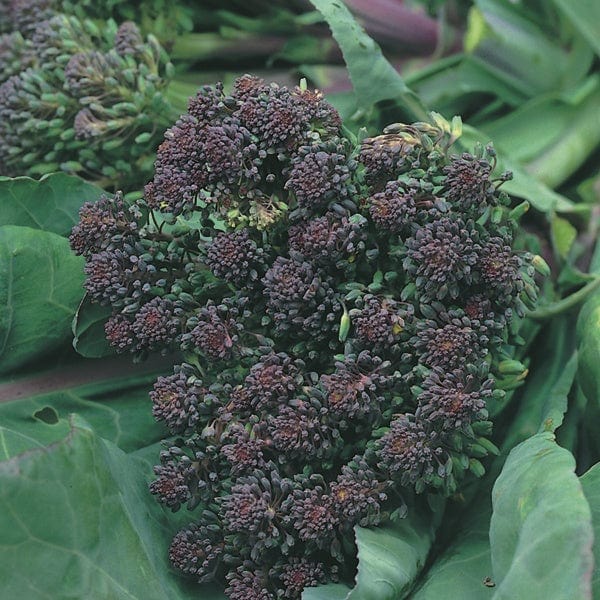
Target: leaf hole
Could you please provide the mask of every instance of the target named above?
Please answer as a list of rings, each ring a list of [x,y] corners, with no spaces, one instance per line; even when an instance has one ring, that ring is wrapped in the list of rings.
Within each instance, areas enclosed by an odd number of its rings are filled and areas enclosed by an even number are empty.
[[[57,411],[53,407],[49,406],[45,406],[45,407],[35,412],[33,416],[37,419],[51,425],[58,424],[59,418]]]

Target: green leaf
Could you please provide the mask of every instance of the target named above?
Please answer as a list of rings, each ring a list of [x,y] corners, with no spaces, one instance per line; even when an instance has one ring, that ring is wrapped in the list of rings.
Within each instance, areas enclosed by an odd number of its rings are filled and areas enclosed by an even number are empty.
[[[567,16],[574,26],[594,49],[596,53],[600,56],[600,4],[595,0],[579,0],[575,1],[569,0],[553,0],[554,4]]]
[[[155,356],[136,366],[124,357],[95,360],[77,359],[73,363],[49,370],[5,379],[0,385],[0,527],[7,527],[18,539],[0,539],[0,579],[7,598],[150,598],[226,600],[221,589],[189,585],[169,567],[167,548],[176,529],[190,520],[186,510],[175,516],[162,510],[147,488],[153,465],[157,463],[165,432],[164,427],[153,420],[148,392],[157,375],[171,372],[173,357]],[[51,524],[43,529],[51,514]]]
[[[580,354],[580,368],[578,374],[578,380],[586,397],[600,407],[600,383],[594,376],[597,369],[595,361],[600,357],[600,290],[590,296],[584,303],[580,311],[577,322],[577,343]],[[590,274],[600,276],[600,243],[597,242],[590,262],[589,269]]]
[[[594,533],[594,542],[593,546],[594,562],[594,569],[592,579],[592,587],[594,600],[600,599],[600,463],[595,465],[580,477],[582,488],[591,510]]]
[[[424,103],[431,108],[447,115],[452,114],[463,114],[470,110],[474,95],[478,99],[482,93],[492,94],[511,106],[518,106],[527,98],[496,74],[491,72],[487,64],[479,58],[472,56],[453,55],[439,60],[428,66],[406,76],[406,82],[419,96]]]
[[[583,392],[589,401],[600,407],[600,372],[599,368],[600,362],[600,292],[596,291],[583,305],[580,311],[577,323],[577,342],[580,355],[580,365],[577,378]]]
[[[600,375],[597,370],[600,358],[600,291],[596,291],[584,302],[578,317],[576,330],[577,344],[580,357],[577,378],[581,392],[590,403],[589,408],[592,415],[596,416],[600,409]],[[589,266],[590,273],[600,276],[600,243],[597,243]],[[597,436],[595,430],[592,430],[592,438],[595,442]],[[589,430],[589,422],[585,422],[584,427]]]
[[[97,358],[106,356],[116,353],[110,345],[106,338],[104,325],[112,313],[111,308],[94,303],[91,303],[87,295],[82,299],[72,322],[73,346],[78,353],[83,356],[89,358]]]
[[[563,183],[583,165],[600,143],[600,119],[598,108],[600,101],[600,89],[598,85],[598,79],[594,77],[593,82],[595,89],[584,101],[576,105],[576,112],[566,128],[562,132],[558,140],[537,154],[526,166],[526,170],[539,180],[554,188]]]
[[[351,589],[342,584],[331,584],[305,590],[301,600],[400,600],[406,597],[413,586],[419,573],[424,566],[434,538],[443,510],[443,503],[437,503],[435,513],[415,506],[411,506],[407,517],[397,522],[392,522],[384,526],[371,528],[355,527],[355,536],[358,552],[358,569],[355,587]]]
[[[350,591],[350,588],[342,584],[328,584],[322,586],[306,588],[302,595],[302,600],[346,600],[347,596]]]
[[[548,600],[583,600],[591,597],[590,573],[593,566],[591,514],[579,481],[574,472],[575,461],[571,453],[555,444],[553,433],[544,432],[530,438],[512,450],[493,489],[493,511],[490,528],[491,555],[496,589],[493,600],[524,598],[544,598]]]
[[[52,406],[42,405],[33,407],[19,400],[14,406],[10,404],[0,405],[0,414],[2,418],[2,425],[0,425],[0,441],[1,445],[0,460],[6,460],[17,454],[46,446],[57,442],[68,434],[69,430],[67,421],[59,419],[57,413]]]
[[[155,422],[151,413],[151,405],[148,393],[156,376],[169,371],[170,363],[161,357],[135,366],[122,358],[91,361],[79,360],[70,365],[0,383],[0,460],[4,460],[13,455],[53,443],[64,436],[68,416],[75,413],[82,417],[92,426],[97,434],[117,445],[126,452],[134,451],[159,441],[165,434],[164,427]]]
[[[590,65],[589,58],[586,62],[582,57],[578,64],[573,65],[569,58],[569,53],[537,24],[531,15],[523,14],[521,7],[512,5],[508,2],[499,2],[495,0],[475,0],[476,10],[481,14],[470,23],[477,23],[478,34],[473,52],[487,62],[499,75],[510,79],[515,87],[530,97],[548,91],[560,89],[567,89],[578,82],[586,73]],[[485,26],[481,25],[480,20],[485,21]]]
[[[578,104],[566,101],[559,93],[550,95],[536,96],[516,109],[496,119],[490,119],[480,125],[480,129],[492,139],[497,147],[508,154],[513,161],[525,162],[533,159],[550,146],[558,143],[562,135],[567,132],[579,108]]]
[[[578,357],[577,353],[573,353],[561,372],[560,376],[554,384],[544,402],[539,404],[540,410],[540,426],[538,432],[548,431],[553,433],[562,425],[568,406],[568,396],[571,389],[577,372],[578,362]]]
[[[103,190],[77,177],[61,173],[53,173],[36,180],[26,177],[8,178],[0,177],[0,225],[19,225],[52,232],[66,237],[77,222],[79,209],[84,202],[97,200],[102,194]]]
[[[584,203],[591,204],[597,204],[600,200],[600,175],[597,173],[591,176],[586,176],[577,183],[576,188],[576,194]]]
[[[199,598],[197,586],[187,586],[169,569],[165,554],[173,532],[167,524],[166,515],[147,492],[148,465],[138,458],[129,456],[112,444],[100,438],[79,417],[69,419],[67,435],[50,445],[15,455],[0,464],[0,529],[4,532],[0,544],[0,576],[3,597],[33,600],[52,598],[97,598],[153,600]]]
[[[460,530],[448,547],[434,562],[416,592],[411,595],[411,600],[439,600],[443,598],[454,598],[462,600],[480,600],[493,597],[493,588],[486,586],[485,582],[492,582],[491,553],[488,533],[491,510],[489,499],[485,498],[472,506],[466,511],[466,519],[461,523]]]
[[[591,274],[600,275],[600,243],[596,242],[596,243],[589,267],[589,271]]]
[[[570,222],[563,218],[554,215],[551,220],[551,228],[554,245],[560,257],[564,259],[567,257],[577,237],[577,230]]]
[[[82,294],[83,272],[83,259],[72,254],[67,240],[54,233],[18,226],[0,226],[0,373],[5,373],[18,367],[57,348],[70,338],[70,324]]]
[[[504,453],[531,436],[547,428],[554,432],[562,422],[562,417],[567,407],[569,392],[572,386],[577,367],[578,358],[575,353],[574,327],[571,319],[563,315],[553,320],[537,341],[540,347],[551,349],[551,351],[538,353],[537,360],[532,363],[531,373],[516,400],[519,410],[511,425],[502,445]]]
[[[408,594],[425,562],[435,535],[436,521],[429,511],[424,511],[409,507],[409,515],[400,521],[382,527],[370,528],[355,527],[359,563],[355,586],[348,596],[348,600],[399,600]]]
[[[332,31],[333,36],[341,48],[355,92],[358,104],[362,109],[369,109],[378,102],[393,99],[403,104],[418,119],[427,120],[427,111],[394,68],[384,57],[379,46],[368,36],[341,0],[311,0],[312,5],[320,12]]]

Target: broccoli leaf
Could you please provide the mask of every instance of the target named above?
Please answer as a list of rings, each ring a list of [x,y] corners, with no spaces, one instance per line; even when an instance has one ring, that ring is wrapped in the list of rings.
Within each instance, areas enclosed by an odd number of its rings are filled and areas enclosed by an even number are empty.
[[[578,0],[578,2],[571,2],[567,0],[553,0],[554,4],[567,16],[574,26],[594,49],[596,54],[600,56],[600,5],[594,0]]]
[[[2,440],[0,448],[0,460],[5,460],[16,454],[53,443],[67,434],[66,424],[69,415],[76,413],[93,426],[95,433],[112,442],[128,453],[155,443],[164,437],[164,429],[153,420],[148,392],[158,373],[168,372],[169,366],[164,358],[150,360],[139,365],[133,365],[126,361],[112,358],[98,361],[78,360],[65,366],[29,374],[16,379],[12,378],[0,384],[0,429]]]
[[[493,585],[489,537],[489,522],[491,514],[489,499],[485,498],[471,507],[470,513],[461,524],[460,530],[443,553],[432,565],[422,585],[412,596],[412,600],[437,600],[441,598],[459,598],[463,600],[480,600],[493,597]]]
[[[575,461],[571,453],[555,444],[553,433],[543,432],[530,438],[512,450],[493,489],[493,512],[490,527],[491,557],[496,588],[494,600],[527,597],[554,599],[570,598],[577,600],[591,597],[590,573],[593,566],[592,546],[593,538],[590,508],[584,497],[581,485],[574,472]]]
[[[97,358],[109,355],[114,354],[114,350],[110,346],[105,335],[104,324],[112,313],[111,308],[91,303],[87,295],[82,300],[73,319],[72,325],[73,341],[73,345],[75,349],[79,354],[88,358]]]
[[[20,225],[55,233],[62,236],[67,236],[73,226],[78,220],[78,210],[84,202],[97,200],[104,192],[99,188],[86,182],[81,178],[61,173],[54,173],[43,177],[39,181],[26,177],[8,178],[0,177],[0,204],[3,208],[0,212],[0,225]]]
[[[580,366],[578,374],[578,381],[587,399],[596,407],[600,401],[600,374],[598,370],[598,361],[600,357],[600,292],[596,291],[582,306],[577,323],[577,339],[580,356]]]
[[[411,508],[408,516],[394,524],[370,529],[359,527],[355,527],[359,562],[355,588],[348,594],[348,600],[394,600],[405,598],[412,587],[417,576],[424,565],[435,535],[436,521],[429,512],[420,511],[415,507]]]
[[[342,584],[329,584],[321,586],[306,588],[302,595],[302,600],[345,600],[350,592],[350,588]]]
[[[112,358],[92,361],[80,359],[71,365],[0,383],[0,529],[8,533],[0,541],[0,577],[6,598],[89,598],[164,599],[182,600],[198,597],[196,584],[189,584],[168,567],[167,551],[170,540],[179,524],[159,506],[147,489],[164,431],[152,418],[148,390],[156,376],[169,370],[168,362],[162,357],[139,365]],[[207,600],[225,600],[222,591],[204,585],[201,597]],[[182,510],[181,520],[189,517]]]
[[[5,373],[58,348],[71,337],[70,324],[82,294],[83,272],[83,259],[72,254],[67,240],[54,233],[23,227],[6,225],[0,228],[0,373]]]
[[[147,492],[148,465],[141,459],[126,454],[112,443],[102,439],[79,417],[73,416],[65,423],[62,419],[50,427],[59,427],[62,435],[52,444],[16,454],[0,464],[0,527],[4,533],[0,542],[0,577],[5,597],[37,599],[53,598],[100,598],[158,600],[198,597],[196,592],[186,591],[180,580],[170,572],[165,559],[165,552],[171,532],[166,525],[165,515]]]
[[[433,516],[431,512],[411,505],[407,517],[380,527],[371,528],[355,527],[355,536],[358,552],[358,569],[355,586],[351,589],[342,584],[333,584],[307,589],[302,596],[303,600],[345,599],[350,600],[398,600],[407,596],[424,565],[431,547],[443,508],[441,502]]]
[[[322,15],[331,29],[333,36],[341,48],[355,92],[358,105],[364,109],[369,109],[378,102],[391,99],[399,101],[419,119],[427,119],[426,111],[419,99],[408,87],[400,75],[384,57],[379,47],[358,23],[341,0],[311,0],[311,2]]]
[[[600,596],[600,462],[591,468],[579,478],[586,498],[590,506],[592,514],[592,521],[594,529],[594,543],[593,547],[594,559],[594,570],[592,580],[593,597],[597,600]]]

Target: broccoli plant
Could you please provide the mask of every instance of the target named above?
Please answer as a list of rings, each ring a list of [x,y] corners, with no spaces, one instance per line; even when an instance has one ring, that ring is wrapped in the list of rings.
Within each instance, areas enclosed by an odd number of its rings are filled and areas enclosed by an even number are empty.
[[[403,518],[416,503],[427,504],[427,497],[454,495],[470,477],[483,475],[482,458],[496,451],[488,412],[524,377],[524,367],[516,360],[521,316],[537,299],[534,269],[545,270],[540,258],[512,248],[520,208],[513,208],[502,188],[510,173],[494,174],[495,154],[491,146],[456,155],[451,148],[460,134],[460,120],[449,123],[433,113],[430,122],[390,125],[380,136],[358,139],[346,133],[335,109],[315,90],[279,87],[252,76],[242,76],[228,96],[221,85],[201,89],[159,147],[153,179],[145,186],[144,200],[128,201],[120,194],[84,205],[70,239],[74,250],[86,258],[86,291],[92,301],[112,307],[105,334],[114,348],[141,359],[151,352],[181,352],[182,360],[171,375],[158,378],[151,393],[154,415],[170,433],[149,491],[174,512],[185,506],[190,512],[190,524],[175,535],[168,553],[173,565],[199,582],[221,581],[230,600],[299,598],[305,587],[352,578],[357,562],[352,528],[375,526]]]
[[[14,15],[24,17],[14,24],[21,29],[0,36],[0,70],[4,81],[0,85],[0,175],[38,175],[58,170],[75,173],[108,189],[140,187],[151,176],[155,150],[167,127],[176,116],[172,103],[177,97],[167,94],[167,86],[174,70],[164,50],[151,34],[144,40],[134,22],[125,22],[118,27],[113,20],[99,24],[63,14],[34,14],[29,21],[15,9]]]

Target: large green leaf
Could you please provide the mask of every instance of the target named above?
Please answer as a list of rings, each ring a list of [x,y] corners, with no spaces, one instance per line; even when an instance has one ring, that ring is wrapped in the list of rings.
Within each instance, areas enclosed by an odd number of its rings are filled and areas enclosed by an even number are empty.
[[[435,521],[430,512],[421,512],[415,508],[409,510],[408,516],[396,523],[371,529],[355,527],[359,563],[355,588],[348,594],[348,600],[399,600],[406,597],[415,582],[417,576],[424,566],[435,535]]]
[[[108,342],[106,338],[104,326],[111,313],[111,308],[92,303],[86,295],[82,300],[73,319],[72,325],[73,341],[73,346],[78,353],[83,356],[89,358],[97,358],[106,356],[115,353]]]
[[[148,464],[128,455],[111,443],[100,438],[78,417],[69,418],[67,435],[50,445],[17,454],[0,464],[0,529],[3,533],[0,543],[0,576],[3,598],[25,598],[32,600],[54,598],[69,599],[96,598],[153,600],[199,598],[196,589],[186,589],[168,567],[165,558],[165,549],[172,534],[164,513],[147,492]]]
[[[477,15],[470,20],[477,23],[478,33],[469,37],[469,49],[488,63],[489,67],[512,81],[514,87],[531,97],[546,92],[559,89],[567,89],[578,82],[586,73],[589,68],[592,55],[583,53],[578,56],[579,60],[574,64],[567,50],[546,32],[544,26],[540,25],[520,7],[508,2],[500,2],[496,0],[475,0],[476,7],[471,10]]]
[[[600,89],[597,87],[594,93],[578,106],[578,110],[569,127],[563,133],[558,142],[547,147],[532,160],[527,163],[525,167],[528,172],[540,181],[553,188],[562,184],[570,177],[585,163],[600,143],[600,115],[598,109],[600,102]]]
[[[154,444],[164,436],[164,428],[156,423],[152,416],[148,393],[158,373],[169,373],[171,363],[164,359],[154,360],[138,365],[131,365],[127,359],[109,359],[94,362],[80,360],[70,365],[4,382],[0,386],[0,461],[16,454],[53,443],[65,436],[67,419],[70,414],[76,413],[92,426],[97,434],[129,452]]]
[[[82,294],[83,272],[83,259],[72,254],[67,240],[57,234],[19,226],[2,226],[0,230],[0,372],[8,372],[58,347],[70,338],[70,324]]]
[[[350,588],[343,584],[328,584],[322,586],[306,588],[302,595],[302,600],[346,600],[347,596],[350,591]]]
[[[577,322],[576,338],[580,357],[577,378],[578,387],[577,392],[577,415],[572,410],[573,419],[578,416],[578,421],[575,425],[578,439],[578,454],[579,468],[583,470],[592,466],[600,460],[600,440],[598,434],[597,427],[600,417],[600,377],[597,363],[600,359],[600,293],[597,289],[582,305]],[[589,266],[589,272],[600,277],[600,243],[597,243]]]
[[[600,4],[595,0],[553,0],[554,4],[564,13],[587,41],[594,49],[596,53],[600,56]]]
[[[479,500],[471,507],[458,533],[444,553],[432,565],[419,589],[411,596],[411,600],[439,600],[443,598],[454,598],[462,600],[480,600],[492,597],[493,591],[491,587],[492,579],[491,556],[489,538],[489,525],[491,510],[489,498]]]
[[[11,534],[0,536],[0,577],[2,598],[109,598],[182,600],[199,597],[208,600],[225,600],[222,589],[188,583],[170,568],[167,556],[168,545],[177,528],[190,521],[186,510],[174,516],[161,508],[148,491],[148,483],[152,476],[152,465],[157,463],[165,430],[152,417],[148,392],[157,375],[171,372],[173,358],[156,356],[141,364],[133,365],[127,358],[94,360],[78,359],[64,366],[5,378],[0,385],[0,530]]]
[[[434,513],[415,506],[411,507],[407,517],[396,522],[372,528],[355,527],[355,536],[358,553],[358,569],[355,586],[351,589],[342,584],[332,584],[307,589],[302,596],[302,600],[400,600],[407,597],[427,559],[443,509],[443,504],[439,502]]]
[[[496,119],[489,119],[479,128],[492,139],[498,148],[508,153],[513,161],[525,162],[535,157],[547,147],[558,142],[562,132],[566,131],[577,110],[577,106],[566,102],[559,96],[552,95],[536,96],[531,101],[524,103],[516,109]]]
[[[568,407],[568,396],[571,389],[577,372],[578,362],[578,355],[574,351],[564,366],[558,379],[542,402],[538,402],[539,412],[538,418],[540,423],[538,432],[549,431],[554,432],[562,425],[564,417]],[[529,402],[529,398],[524,398],[525,402]]]
[[[594,562],[594,569],[592,579],[592,584],[593,598],[596,600],[600,599],[600,462],[591,468],[579,478],[586,498],[590,506],[594,531],[594,542],[593,546]]]
[[[407,84],[417,93],[424,103],[432,109],[447,114],[447,106],[452,106],[453,110],[462,108],[461,113],[469,107],[471,103],[480,99],[482,94],[491,94],[511,106],[519,106],[527,97],[497,74],[490,71],[489,67],[484,61],[473,55],[454,54],[443,58],[425,67],[406,75],[405,79]]]
[[[68,235],[73,225],[77,222],[79,209],[84,202],[97,200],[102,194],[103,190],[77,177],[61,173],[53,173],[36,180],[26,177],[0,178],[0,225],[20,225],[52,232],[63,236]]]
[[[494,600],[522,598],[544,598],[548,600],[583,600],[591,597],[590,574],[593,566],[592,547],[593,537],[590,508],[584,497],[580,482],[574,473],[575,461],[571,453],[555,444],[553,433],[543,432],[530,438],[512,450],[493,489],[493,512],[490,527],[491,557],[496,588]]]
[[[598,362],[600,358],[600,291],[596,291],[585,301],[580,311],[577,322],[577,343],[580,355],[579,368],[577,378],[583,392],[594,408],[600,408],[600,377],[598,373]],[[597,243],[589,266],[590,273],[600,277],[600,243]]]
[[[575,350],[574,329],[572,319],[563,315],[558,317],[551,322],[537,340],[541,348],[550,348],[551,352],[538,353],[531,365],[531,372],[516,398],[515,403],[518,407],[518,413],[512,420],[510,427],[502,444],[502,449],[506,452],[529,437],[542,430],[555,431],[560,425],[567,406],[568,395],[573,383],[577,369],[577,355]]]
[[[572,248],[578,236],[578,231],[568,220],[553,214],[551,218],[551,234],[553,246],[558,256],[566,261]]]
[[[580,312],[577,323],[577,339],[580,356],[580,367],[578,373],[578,381],[587,399],[596,406],[600,406],[600,371],[598,367],[600,363],[600,291],[596,291],[584,304]]]
[[[426,111],[420,101],[408,87],[402,78],[394,68],[384,57],[378,45],[366,33],[341,0],[311,0],[311,2],[327,22],[335,39],[341,48],[356,95],[358,105],[364,109],[369,109],[378,102],[391,99],[398,101],[418,119],[427,119]]]

